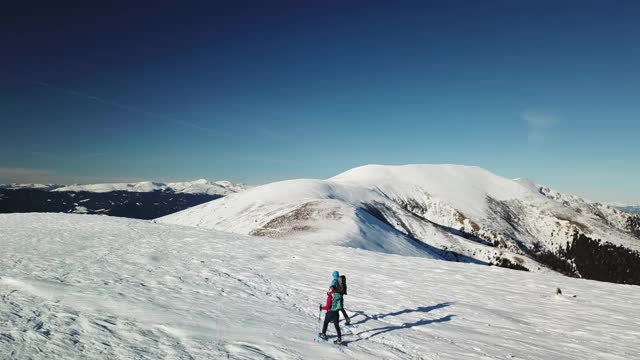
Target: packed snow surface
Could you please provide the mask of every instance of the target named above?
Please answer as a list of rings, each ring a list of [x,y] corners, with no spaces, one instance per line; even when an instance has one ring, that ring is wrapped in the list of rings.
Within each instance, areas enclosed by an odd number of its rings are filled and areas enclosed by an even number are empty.
[[[612,284],[564,277],[550,273],[529,273],[498,268],[387,254],[331,245],[318,239],[306,242],[244,236],[201,229],[112,217],[65,214],[0,214],[0,359],[71,359],[75,358],[144,359],[480,359],[640,359],[640,287]],[[347,275],[350,290],[344,302],[356,328],[344,334],[345,347],[314,342],[319,302],[323,302],[333,269]],[[559,286],[563,295],[554,294]]]

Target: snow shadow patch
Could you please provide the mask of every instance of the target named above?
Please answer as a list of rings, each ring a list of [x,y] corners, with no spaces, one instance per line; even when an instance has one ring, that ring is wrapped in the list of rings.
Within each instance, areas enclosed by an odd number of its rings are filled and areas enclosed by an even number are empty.
[[[404,323],[400,325],[391,325],[362,331],[357,334],[358,338],[351,341],[345,342],[345,344],[356,342],[362,340],[366,340],[382,334],[397,330],[410,329],[416,327],[423,326],[435,323],[439,323],[451,321],[455,315],[451,314],[449,315],[435,319],[423,319],[413,322]]]
[[[365,330],[356,334],[358,338],[354,340],[344,342],[344,345],[362,340],[366,340],[379,335],[398,330],[409,329],[417,327],[424,326],[435,323],[439,323],[451,321],[456,315],[450,314],[443,317],[432,319],[422,319],[412,322],[406,322],[399,325],[391,325]],[[371,315],[366,314],[362,311],[354,311],[355,315],[350,318],[362,317],[363,319],[353,323],[354,325],[366,323],[371,320],[379,320],[391,317],[395,317],[400,315],[414,313],[428,313],[435,310],[451,306],[454,303],[447,302],[434,305],[418,307],[411,309],[405,309],[394,312]]]
[[[447,307],[452,305],[453,303],[449,302],[445,302],[439,304],[428,306],[417,307],[413,309],[406,309],[394,312],[380,314],[370,315],[367,314],[362,311],[352,311],[356,314],[352,316],[351,315],[351,319],[359,317],[363,317],[363,319],[352,323],[355,325],[366,323],[370,320],[378,320],[383,319],[389,317],[393,317],[405,314],[412,313],[419,313],[417,312],[426,313],[431,312],[431,311]]]

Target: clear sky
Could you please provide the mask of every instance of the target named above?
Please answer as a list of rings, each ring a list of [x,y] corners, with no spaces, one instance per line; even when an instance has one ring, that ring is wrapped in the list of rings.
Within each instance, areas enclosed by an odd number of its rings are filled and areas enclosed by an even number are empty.
[[[558,189],[605,201],[640,202],[640,164],[640,1],[310,1],[259,1],[142,2],[128,1],[43,2],[40,7],[4,8],[0,20],[0,182],[83,182],[146,180],[226,179],[256,184],[275,180],[302,177],[325,178],[362,164],[453,163],[479,165],[506,177],[526,177]]]

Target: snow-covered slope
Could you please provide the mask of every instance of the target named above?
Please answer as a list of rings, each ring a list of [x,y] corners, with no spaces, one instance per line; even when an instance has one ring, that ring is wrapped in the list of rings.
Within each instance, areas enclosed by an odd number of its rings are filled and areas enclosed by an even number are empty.
[[[546,197],[574,210],[579,213],[602,221],[622,231],[628,231],[627,224],[627,220],[630,215],[613,206],[599,202],[594,201],[574,195],[562,193],[553,189],[528,181],[535,191],[539,192]]]
[[[617,210],[606,206],[610,214],[598,216],[590,212],[577,210],[532,187],[530,181],[512,180],[494,174],[482,168],[457,165],[424,165],[390,166],[370,165],[351,170],[330,179],[339,182],[374,189],[416,213],[434,222],[455,228],[462,227],[463,231],[490,241],[518,241],[528,245],[541,241],[561,245],[569,239],[566,235],[569,230],[581,228],[597,238],[604,238],[640,250],[640,243],[628,235],[621,224],[612,229],[609,222],[622,220],[613,216],[621,213]]]
[[[226,195],[244,190],[247,186],[240,184],[234,184],[228,181],[222,181],[210,182],[204,179],[200,179],[194,181],[186,182],[164,183],[145,181],[147,182],[129,183],[116,183],[100,184],[78,185],[70,185],[54,189],[53,191],[63,191],[78,192],[83,191],[100,193],[116,191],[141,192],[166,191],[180,193],[207,194],[212,195]]]
[[[210,202],[194,207],[194,211],[184,211],[159,219],[158,222],[172,222],[180,224],[215,229],[242,234],[248,234],[288,239],[299,239],[308,242],[315,241],[326,244],[344,244],[365,249],[407,255],[414,255],[431,257],[436,256],[425,247],[372,216],[355,205],[361,201],[377,199],[384,201],[378,195],[365,189],[338,186],[325,181],[301,179],[274,183],[246,190],[248,196],[240,196],[241,193],[229,195],[227,199],[222,199],[218,202]]]
[[[202,227],[237,233],[292,239],[318,237],[329,243],[400,254],[415,253],[415,249],[446,259],[500,263],[503,259],[531,270],[539,270],[540,252],[561,253],[577,232],[634,250],[640,250],[639,233],[627,228],[621,211],[604,206],[598,213],[578,207],[568,206],[527,180],[513,180],[501,177],[481,168],[457,165],[418,165],[396,166],[369,165],[353,169],[327,180],[291,180],[262,186],[161,218],[160,222]],[[406,243],[413,245],[409,253],[403,249]],[[374,222],[377,231],[368,231]]]
[[[533,191],[536,191],[566,208],[569,208],[601,225],[611,227],[624,233],[629,233],[635,236],[636,239],[640,239],[640,217],[627,209],[621,209],[611,205],[593,201],[573,195],[562,193],[544,186],[536,184],[527,180],[518,179],[519,182],[526,182],[531,187]],[[633,248],[637,248],[638,241],[625,242],[620,240],[620,244]]]
[[[66,191],[77,192],[83,191],[100,193],[116,191],[142,192],[161,191],[167,189],[166,184],[154,182],[146,181],[145,182],[131,183],[117,183],[97,184],[75,185],[70,185],[53,190],[56,191],[62,192]]]
[[[408,200],[421,200],[425,202],[432,200],[446,202],[450,207],[464,211],[465,215],[474,218],[488,217],[490,210],[487,196],[499,201],[515,199],[528,199],[535,200],[536,194],[532,194],[530,190],[511,180],[496,175],[484,169],[473,166],[449,165],[418,165],[396,166],[369,165],[352,169],[330,179],[336,182],[354,185],[377,190],[390,198]]]
[[[61,214],[12,214],[0,216],[0,359],[382,359],[640,359],[640,287],[568,278],[552,273],[528,273],[498,268],[379,253],[318,243],[250,237],[193,228],[109,217]],[[332,271],[337,269],[348,276],[349,292],[344,305],[357,327],[344,335],[346,347],[314,343],[319,309]],[[557,286],[564,294],[555,296]]]
[[[233,193],[240,192],[248,188],[242,184],[235,184],[228,181],[222,181],[210,182],[204,179],[199,179],[199,180],[188,182],[184,182],[170,183],[166,184],[166,188],[177,193],[201,193],[213,195],[227,195]]]
[[[417,216],[374,190],[329,180],[300,179],[278,182],[258,187],[166,216],[156,221],[200,227],[236,233],[330,244],[337,244],[369,250],[402,255],[434,257],[444,259],[473,261],[472,253],[478,261],[488,263],[502,257],[534,266],[529,259],[519,257],[515,260],[515,254],[467,239],[440,226]]]

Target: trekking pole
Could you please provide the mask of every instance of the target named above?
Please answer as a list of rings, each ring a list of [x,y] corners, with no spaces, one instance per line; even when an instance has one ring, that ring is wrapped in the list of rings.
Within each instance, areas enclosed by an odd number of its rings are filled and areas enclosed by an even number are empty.
[[[315,340],[318,341],[319,341],[320,328],[321,320],[322,304],[319,304],[319,309],[318,320],[316,330]]]

